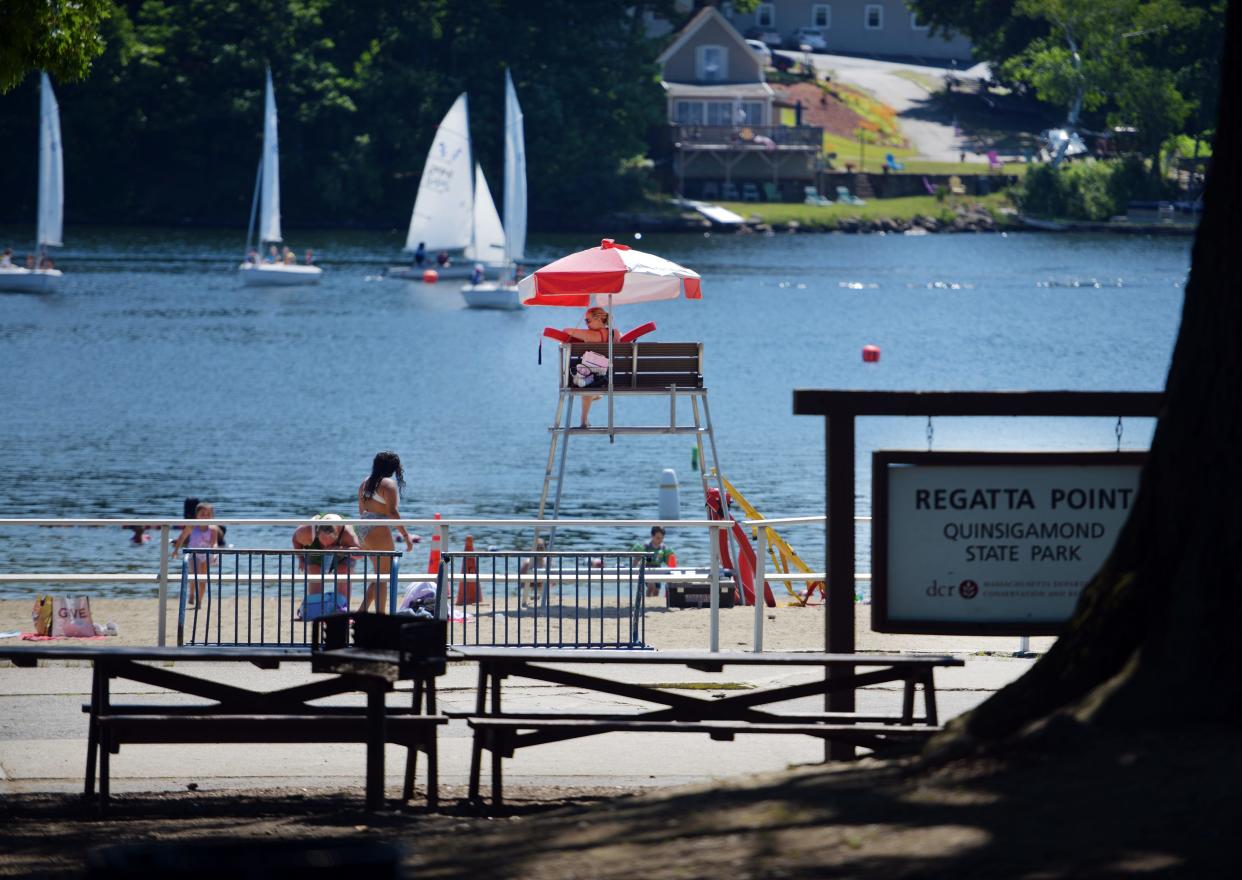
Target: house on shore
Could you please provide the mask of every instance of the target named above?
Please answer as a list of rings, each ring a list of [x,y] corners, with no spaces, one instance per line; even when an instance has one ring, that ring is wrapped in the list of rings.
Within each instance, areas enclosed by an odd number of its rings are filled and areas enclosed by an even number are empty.
[[[770,0],[759,3],[752,13],[730,13],[730,23],[747,37],[764,33],[779,35],[785,48],[798,49],[793,42],[794,31],[800,28],[816,28],[823,36],[827,48],[817,50],[831,53],[923,59],[936,62],[954,61],[970,65],[972,47],[969,40],[959,35],[949,39],[931,34],[928,26],[901,0],[838,0],[828,3],[805,0]]]
[[[801,125],[796,113],[792,124],[781,124],[789,115],[781,113],[776,94],[766,80],[763,63],[738,32],[715,7],[705,7],[679,32],[658,59],[662,67],[662,84],[666,94],[668,125],[676,190],[684,197],[733,200],[801,200],[804,186],[814,185],[822,151],[823,129]]]

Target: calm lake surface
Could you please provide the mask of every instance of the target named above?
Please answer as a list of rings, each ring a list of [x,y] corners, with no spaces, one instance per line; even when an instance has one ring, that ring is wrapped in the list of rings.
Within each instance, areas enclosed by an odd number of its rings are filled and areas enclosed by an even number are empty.
[[[301,516],[327,510],[353,515],[355,492],[377,450],[395,448],[405,463],[404,516],[529,517],[536,513],[556,399],[555,345],[535,363],[540,329],[580,323],[580,310],[533,308],[507,313],[466,310],[455,285],[384,280],[383,267],[398,261],[403,232],[298,232],[288,242],[298,251],[313,246],[326,272],[318,288],[246,289],[237,278],[238,232],[71,229],[58,263],[68,274],[55,295],[0,294],[0,516],[94,517],[179,516],[186,495],[212,500],[220,517]],[[792,389],[979,390],[1157,390],[1162,388],[1177,330],[1191,239],[1014,234],[948,236],[628,236],[622,240],[694,268],[704,276],[704,299],[623,306],[616,321],[621,329],[656,320],[656,340],[703,340],[711,410],[724,474],[768,517],[824,513],[823,419],[792,416]],[[682,516],[699,517],[702,504],[688,436],[572,439],[563,516],[655,517],[661,469],[675,467],[682,485]],[[152,571],[159,557],[155,544],[131,545],[120,529],[0,529],[0,571]],[[1114,449],[1116,418],[1094,419],[939,419],[934,424],[933,449]],[[870,514],[870,454],[873,449],[927,449],[926,419],[872,419],[859,421],[859,513]],[[587,236],[535,237],[529,256],[540,263],[599,242]],[[228,537],[235,546],[287,546],[286,530],[234,527]],[[787,535],[811,565],[823,565],[823,527],[799,527]],[[618,408],[620,419],[650,425],[667,418],[667,403],[630,401]],[[614,549],[644,535],[562,534],[564,545]],[[706,540],[676,532],[669,541],[682,561],[706,561]],[[1146,448],[1153,423],[1127,419],[1122,448]],[[478,543],[523,546],[520,533],[479,530]],[[31,230],[7,228],[0,235],[22,253]],[[863,364],[859,351],[869,342],[882,348],[880,363]],[[100,587],[94,593],[148,594],[150,587]],[[859,571],[870,570],[866,530],[860,533]],[[413,564],[422,568],[429,544],[415,548]],[[28,595],[32,588],[12,585],[0,595]],[[602,401],[592,421],[606,420]]]

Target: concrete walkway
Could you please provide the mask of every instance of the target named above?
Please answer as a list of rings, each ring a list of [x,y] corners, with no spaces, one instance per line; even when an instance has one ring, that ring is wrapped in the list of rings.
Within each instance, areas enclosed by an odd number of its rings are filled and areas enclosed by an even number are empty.
[[[631,788],[701,782],[823,760],[822,742],[805,736],[740,736],[733,742],[714,742],[705,736],[614,733],[524,750],[505,764],[507,783],[581,787],[614,786]],[[113,760],[113,791],[122,792],[185,790],[191,783],[201,790],[272,788],[356,788],[361,797],[365,750],[362,745],[164,745],[126,746]],[[0,668],[0,794],[33,791],[80,792],[85,768],[87,724],[81,705],[89,699],[91,668],[59,665],[34,669]],[[967,657],[966,667],[936,670],[938,699],[942,721],[964,712],[1027,670],[1034,660],[1000,655]],[[505,686],[506,705],[537,711],[613,711],[626,706],[627,701],[577,689],[512,679]],[[722,676],[665,666],[630,666],[625,668],[635,681],[767,685],[808,679],[816,670],[765,670],[731,666]],[[193,674],[269,691],[317,678],[302,664],[287,664],[276,671],[241,667],[237,664],[194,664]],[[468,776],[471,740],[469,728],[456,720],[440,733],[441,784],[464,787]],[[456,662],[439,682],[440,710],[464,711],[474,707],[475,665]],[[859,691],[858,710],[894,712],[900,707],[901,685],[887,685]],[[128,702],[173,701],[153,687],[117,681],[113,697]],[[399,788],[405,750],[389,746],[386,767],[391,795]],[[782,711],[823,711],[814,700],[785,703]],[[395,704],[409,699],[400,691],[390,698]]]

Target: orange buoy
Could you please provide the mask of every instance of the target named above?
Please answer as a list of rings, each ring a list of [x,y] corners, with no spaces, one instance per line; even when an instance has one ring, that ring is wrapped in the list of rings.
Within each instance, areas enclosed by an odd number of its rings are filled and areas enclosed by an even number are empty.
[[[468,556],[463,559],[463,577],[458,586],[456,603],[462,605],[479,603],[479,589],[477,563],[477,557]],[[466,535],[464,545],[464,549],[467,554],[474,551],[473,536]]]
[[[438,573],[441,558],[440,533],[438,528],[433,531],[431,547],[427,572],[433,574]],[[436,512],[434,516],[435,519],[440,519],[440,513]]]
[[[862,361],[870,363],[878,362],[880,359],[880,348],[872,344],[863,345],[862,352]]]
[[[423,272],[422,279],[424,283],[433,284],[438,281],[438,272],[433,269],[428,269]]]

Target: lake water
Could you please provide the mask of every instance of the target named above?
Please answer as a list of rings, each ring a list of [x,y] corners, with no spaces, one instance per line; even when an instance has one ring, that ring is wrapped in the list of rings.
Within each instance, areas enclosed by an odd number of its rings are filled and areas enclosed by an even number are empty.
[[[540,328],[576,324],[580,310],[532,308],[506,313],[465,310],[456,287],[382,279],[383,267],[398,260],[401,232],[294,233],[294,249],[314,247],[327,272],[318,288],[243,288],[236,272],[237,232],[72,229],[58,261],[68,274],[54,296],[0,294],[0,516],[96,517],[179,516],[186,495],[213,500],[218,516],[300,516],[330,509],[352,515],[356,489],[378,449],[399,451],[408,477],[401,511],[408,516],[529,517],[536,512],[556,400],[555,346],[545,346],[543,366],[535,362]],[[791,415],[793,388],[925,390],[1160,390],[1177,331],[1190,239],[1012,234],[951,236],[648,236],[623,240],[699,270],[705,298],[622,307],[616,323],[623,329],[654,319],[659,340],[703,340],[712,417],[724,474],[768,517],[824,513],[823,419]],[[572,439],[562,516],[655,517],[661,469],[674,467],[682,484],[682,516],[701,515],[689,436]],[[0,529],[0,570],[154,570],[159,550],[130,544],[118,529]],[[933,449],[1114,449],[1115,418],[1094,419],[936,419]],[[867,419],[859,421],[859,512],[869,513],[869,454],[875,448],[927,449],[926,419]],[[598,242],[586,236],[534,237],[530,260],[543,262]],[[823,565],[823,527],[800,527],[788,536],[811,565]],[[237,527],[228,536],[236,546],[286,546],[285,530]],[[667,403],[623,403],[620,417],[647,425],[667,416]],[[670,540],[682,561],[705,561],[706,541],[680,532]],[[1122,448],[1146,448],[1152,423],[1127,419]],[[480,531],[478,543],[518,547],[518,534]],[[566,545],[617,547],[617,539],[570,534]],[[0,229],[4,242],[25,242],[29,229]],[[861,362],[865,343],[882,347],[880,363]],[[864,533],[858,569],[870,570]],[[138,593],[138,587],[100,588],[94,592]],[[415,565],[425,563],[426,543],[415,550]]]

